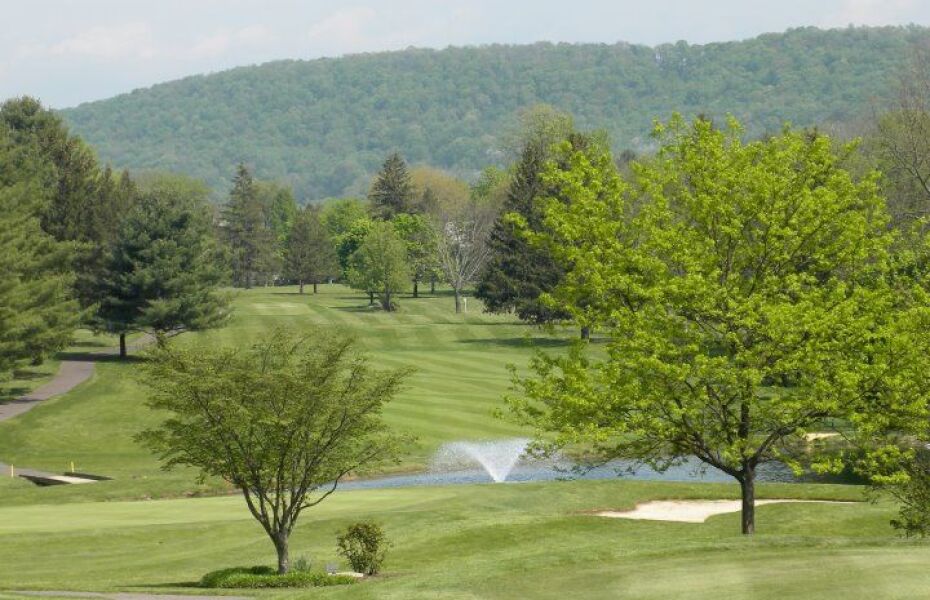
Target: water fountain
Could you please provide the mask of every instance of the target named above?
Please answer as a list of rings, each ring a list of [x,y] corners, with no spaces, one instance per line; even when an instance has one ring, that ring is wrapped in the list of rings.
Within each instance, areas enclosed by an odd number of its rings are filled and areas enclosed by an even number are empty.
[[[505,481],[510,473],[524,455],[529,443],[529,439],[518,438],[512,439],[481,441],[461,441],[448,443],[441,446],[431,461],[430,470],[436,472],[454,471],[476,466],[480,466],[494,482],[499,483]]]

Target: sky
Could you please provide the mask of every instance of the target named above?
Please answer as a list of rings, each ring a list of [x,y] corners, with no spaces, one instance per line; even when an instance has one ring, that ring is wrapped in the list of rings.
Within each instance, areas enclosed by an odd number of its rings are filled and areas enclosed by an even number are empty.
[[[38,0],[3,3],[0,24],[0,98],[29,94],[58,109],[195,74],[206,73],[279,59],[308,59],[356,53],[402,49],[410,46],[435,48],[496,43],[524,44],[538,41],[614,43],[620,41],[653,45],[683,40],[692,43],[738,40],[799,26],[900,25],[913,23],[930,26],[930,0],[500,0],[346,0],[340,1],[294,0]]]

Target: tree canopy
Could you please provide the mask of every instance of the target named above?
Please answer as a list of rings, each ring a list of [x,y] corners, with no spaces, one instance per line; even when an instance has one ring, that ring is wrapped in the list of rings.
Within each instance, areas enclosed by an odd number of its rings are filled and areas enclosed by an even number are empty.
[[[580,344],[566,356],[539,355],[533,364],[534,376],[517,380],[522,393],[510,401],[517,414],[545,431],[556,431],[561,442],[590,441],[603,458],[626,457],[662,468],[691,455],[735,478],[743,488],[743,533],[754,532],[754,483],[759,465],[776,460],[799,466],[805,432],[829,427],[834,418],[875,433],[874,422],[888,423],[892,413],[927,406],[928,343],[923,333],[929,321],[923,291],[911,280],[894,277],[888,251],[893,237],[874,175],[856,181],[842,166],[827,136],[793,130],[746,144],[735,120],[720,129],[704,118],[689,125],[678,116],[656,131],[662,147],[655,160],[634,166],[633,184],[622,181],[608,152],[594,148],[569,152],[565,165],[550,164],[545,180],[569,196],[572,202],[549,201],[545,221],[550,233],[535,237],[561,261],[572,264],[554,298],[580,322],[606,327],[610,334],[603,359]]]
[[[248,348],[178,347],[171,345],[155,349],[143,369],[150,391],[148,406],[168,414],[162,423],[142,433],[138,439],[158,453],[168,468],[181,464],[199,469],[203,476],[220,477],[240,489],[250,512],[273,542],[277,553],[279,574],[289,572],[289,538],[302,512],[327,498],[347,474],[394,459],[398,438],[387,429],[381,417],[382,407],[396,395],[409,370],[374,370],[349,335],[316,329],[301,336],[277,330]]]
[[[40,362],[44,357],[61,349],[70,341],[82,315],[72,290],[74,278],[72,268],[73,246],[56,240],[41,229],[41,215],[54,190],[48,183],[46,176],[50,167],[27,148],[16,143],[8,128],[0,122],[0,380],[5,379],[15,367],[23,361]]]
[[[406,245],[391,222],[383,221],[374,221],[358,248],[350,257],[348,279],[350,284],[357,289],[378,295],[381,307],[388,312],[396,309],[394,300],[397,294],[406,287],[411,278],[411,267],[408,261]]]
[[[801,126],[848,121],[868,112],[872,99],[886,99],[893,73],[910,46],[925,43],[930,36],[924,27],[828,29],[803,28],[734,42],[694,45],[681,42],[650,47],[630,43],[499,45],[375,53],[332,59],[279,61],[179,80],[62,111],[70,126],[98,150],[103,159],[121,167],[158,169],[186,173],[208,181],[220,200],[227,183],[229,166],[242,161],[254,166],[257,178],[289,182],[301,200],[367,193],[369,181],[388,153],[399,149],[411,164],[429,164],[468,178],[489,164],[501,166],[509,159],[506,139],[501,139],[520,110],[541,102],[574,115],[580,129],[608,129],[612,147],[647,152],[653,148],[649,135],[653,118],[676,111],[721,117],[730,112],[746,123],[749,136],[778,131],[785,120]]]
[[[286,240],[284,270],[285,276],[298,282],[300,293],[304,293],[304,283],[311,283],[316,294],[318,284],[323,282],[327,277],[334,277],[339,274],[340,268],[335,248],[320,217],[319,207],[307,206],[297,214]]]
[[[226,273],[222,265],[213,234],[211,214],[201,198],[183,193],[180,187],[155,187],[142,193],[124,220],[105,261],[98,294],[101,299],[94,320],[95,328],[120,335],[121,356],[126,356],[125,335],[134,331],[146,331],[158,335],[171,335],[188,330],[200,330],[215,327],[223,323],[228,315],[228,297],[217,288],[226,281]]]

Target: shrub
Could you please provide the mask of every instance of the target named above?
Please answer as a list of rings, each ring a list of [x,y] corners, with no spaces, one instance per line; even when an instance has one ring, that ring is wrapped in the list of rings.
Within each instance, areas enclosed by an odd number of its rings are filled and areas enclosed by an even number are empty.
[[[311,570],[311,563],[310,559],[305,556],[301,556],[296,559],[291,567],[293,571],[298,571],[302,572]]]
[[[200,587],[228,589],[234,588],[247,589],[303,587],[320,587],[355,583],[357,579],[351,576],[343,575],[331,575],[319,572],[303,571],[293,571],[283,575],[278,575],[274,569],[264,566],[255,567],[240,567],[224,569],[208,573],[200,580]]]
[[[385,535],[380,526],[372,522],[361,522],[349,526],[345,532],[339,535],[337,539],[340,553],[346,557],[354,571],[368,575],[373,575],[379,572],[384,559],[388,545]]]

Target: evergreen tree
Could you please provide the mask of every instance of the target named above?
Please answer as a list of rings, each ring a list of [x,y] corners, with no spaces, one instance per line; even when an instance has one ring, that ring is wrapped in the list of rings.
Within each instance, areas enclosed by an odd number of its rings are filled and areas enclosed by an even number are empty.
[[[120,335],[120,357],[126,357],[125,335],[134,331],[149,331],[159,338],[189,330],[199,330],[220,326],[228,314],[228,297],[217,289],[225,281],[225,273],[219,266],[209,209],[200,199],[171,189],[142,192],[120,227],[118,238],[108,254],[100,292],[101,300],[95,318],[95,328]]]
[[[387,158],[373,183],[368,196],[375,214],[385,219],[389,219],[397,214],[411,212],[415,196],[415,192],[406,163],[396,151]]]
[[[274,233],[268,224],[265,208],[261,201],[250,171],[241,163],[237,169],[229,199],[223,211],[223,228],[231,256],[233,283],[241,287],[250,288],[261,279],[266,279],[274,271],[276,264]]]
[[[113,242],[119,223],[132,201],[135,192],[127,173],[117,177],[109,167],[101,170],[92,149],[70,133],[58,115],[45,108],[34,98],[24,97],[6,101],[0,108],[0,121],[8,127],[16,143],[29,148],[52,167],[45,172],[46,184],[51,192],[41,211],[42,229],[59,241],[74,242],[75,289],[82,306],[91,306],[99,300],[91,294],[97,287],[93,280],[99,273],[106,248]]]
[[[393,298],[410,280],[410,265],[408,264],[406,246],[391,222],[378,221],[373,223],[370,230],[359,247],[350,258],[349,282],[354,288],[368,292],[372,296],[377,293],[382,308],[388,312],[396,309]]]
[[[64,347],[69,341],[82,315],[72,295],[73,276],[71,272],[72,245],[57,241],[41,229],[40,216],[45,203],[54,191],[48,186],[50,165],[41,160],[27,147],[15,143],[8,129],[0,123],[0,379],[5,378],[23,360],[39,363],[46,356]]]
[[[476,296],[482,299],[488,312],[497,313],[515,312],[520,319],[537,324],[542,324],[566,318],[568,314],[543,303],[540,298],[543,293],[551,292],[564,276],[564,270],[553,258],[547,249],[529,244],[524,231],[539,232],[543,229],[544,203],[550,193],[541,175],[546,163],[551,157],[550,148],[554,143],[566,138],[574,139],[576,147],[586,144],[586,137],[571,133],[571,117],[538,109],[525,115],[525,129],[520,136],[522,148],[509,185],[501,214],[495,223],[489,239],[491,257],[479,275]]]
[[[339,272],[339,264],[334,246],[321,220],[319,208],[308,206],[297,214],[286,243],[284,268],[286,277],[297,281],[300,287],[300,293],[304,294],[304,283],[312,283],[314,295],[317,293],[317,284]]]

